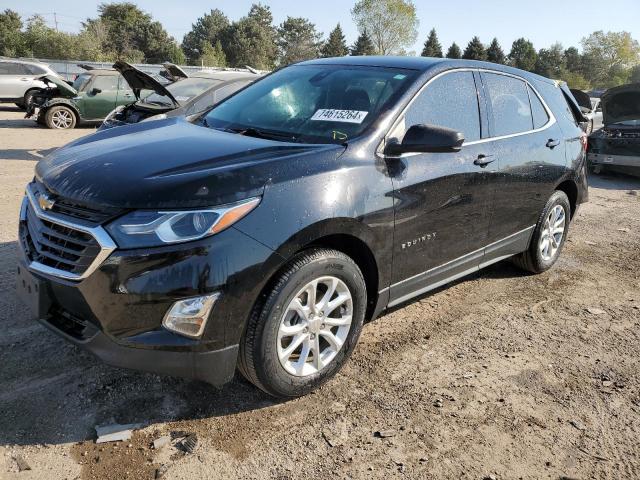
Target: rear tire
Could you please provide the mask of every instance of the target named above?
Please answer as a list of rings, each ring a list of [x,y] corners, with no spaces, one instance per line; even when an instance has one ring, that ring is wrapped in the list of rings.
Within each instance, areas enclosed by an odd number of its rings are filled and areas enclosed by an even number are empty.
[[[48,128],[53,129],[73,129],[76,124],[76,118],[75,113],[71,108],[61,105],[57,105],[48,109],[45,114],[45,122]]]
[[[534,273],[541,273],[551,268],[559,257],[566,239],[570,222],[571,209],[569,199],[563,191],[555,191],[549,199],[539,218],[530,242],[529,248],[524,252],[512,258],[513,263],[524,270]]]
[[[34,96],[39,92],[36,90],[30,90],[25,93],[24,98],[22,104],[22,108],[28,110],[32,103]]]
[[[330,379],[339,371],[354,349],[361,331],[367,303],[366,287],[361,271],[352,259],[339,251],[324,249],[312,249],[299,254],[289,263],[257,304],[249,320],[245,334],[240,344],[238,367],[243,376],[259,388],[276,397],[289,398],[305,395]]]

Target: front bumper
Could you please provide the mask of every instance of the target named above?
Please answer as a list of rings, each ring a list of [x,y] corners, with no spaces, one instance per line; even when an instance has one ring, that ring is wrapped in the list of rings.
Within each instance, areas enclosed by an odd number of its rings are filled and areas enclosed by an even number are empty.
[[[155,248],[131,250],[115,250],[88,275],[79,279],[64,278],[32,268],[34,263],[25,252],[24,237],[27,223],[21,216],[18,289],[25,291],[38,291],[37,307],[37,320],[69,341],[93,353],[110,365],[201,380],[219,386],[232,378],[235,370],[238,345],[253,306],[266,281],[282,263],[282,258],[255,240],[232,227],[212,237],[198,241]],[[197,339],[186,338],[162,328],[162,321],[165,314],[175,301],[218,292],[219,297],[212,309],[202,336]]]
[[[161,347],[155,349],[137,348],[120,344],[98,329],[93,330],[88,338],[80,338],[73,336],[67,328],[74,332],[78,326],[72,326],[69,322],[76,321],[69,318],[62,318],[53,315],[38,320],[53,332],[61,336],[70,342],[92,353],[105,363],[113,366],[204,381],[213,385],[223,385],[233,378],[235,370],[238,349],[238,345],[233,345],[222,349],[199,352],[193,351],[175,351],[167,350]]]

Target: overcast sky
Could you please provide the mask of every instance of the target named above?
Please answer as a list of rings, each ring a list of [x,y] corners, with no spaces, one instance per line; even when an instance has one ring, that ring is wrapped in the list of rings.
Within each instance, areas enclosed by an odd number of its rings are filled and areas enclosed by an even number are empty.
[[[507,53],[514,39],[523,36],[531,40],[537,48],[547,47],[558,40],[566,47],[573,45],[578,46],[581,38],[596,30],[629,31],[635,39],[640,40],[640,0],[535,0],[531,1],[501,0],[415,0],[420,21],[418,38],[411,49],[419,53],[430,29],[435,27],[445,50],[454,41],[463,48],[474,34],[487,44],[495,35]],[[254,0],[215,1],[209,0],[132,0],[162,23],[171,35],[180,41],[196,19],[213,8],[220,8],[232,21],[246,15]],[[279,24],[288,16],[308,17],[325,36],[340,22],[346,35],[348,44],[352,44],[357,36],[357,30],[351,19],[350,10],[355,2],[346,0],[324,0],[306,1],[269,0],[261,2],[271,7],[275,23]],[[4,0],[1,9],[10,8],[27,17],[36,13],[42,14],[50,25],[54,25],[54,8],[57,14],[59,30],[77,32],[83,19],[96,16],[97,6],[103,0],[66,0],[62,3],[48,0]]]

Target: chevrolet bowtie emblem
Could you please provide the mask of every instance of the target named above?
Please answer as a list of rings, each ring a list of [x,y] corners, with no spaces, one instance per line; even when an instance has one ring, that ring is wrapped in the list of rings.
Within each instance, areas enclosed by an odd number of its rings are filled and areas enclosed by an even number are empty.
[[[42,194],[38,196],[38,203],[41,209],[47,211],[45,210],[49,210],[54,206],[55,200],[51,199],[48,195],[44,194]]]

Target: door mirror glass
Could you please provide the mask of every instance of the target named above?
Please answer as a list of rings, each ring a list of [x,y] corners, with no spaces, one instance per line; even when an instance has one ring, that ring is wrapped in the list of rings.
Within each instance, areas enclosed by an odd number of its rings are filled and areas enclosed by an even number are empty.
[[[464,141],[464,134],[449,128],[431,125],[419,124],[410,127],[407,131],[401,143],[390,143],[387,148],[387,153],[394,155],[412,152],[428,153],[445,152],[455,152],[460,150]]]

